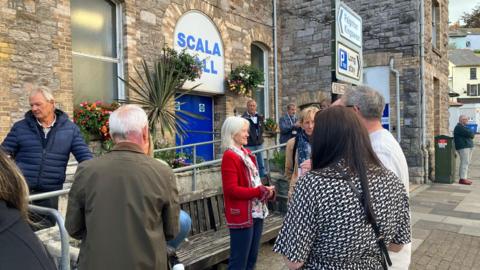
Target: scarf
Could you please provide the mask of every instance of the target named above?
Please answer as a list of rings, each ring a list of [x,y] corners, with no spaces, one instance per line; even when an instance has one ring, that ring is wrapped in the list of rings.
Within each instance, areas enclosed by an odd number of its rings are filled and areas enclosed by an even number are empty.
[[[257,167],[255,165],[249,156],[244,150],[243,147],[240,149],[236,147],[230,147],[229,149],[239,156],[242,160],[244,164],[247,168],[249,172],[250,179],[251,185],[252,187],[256,187],[260,185],[261,181]]]
[[[298,166],[304,162],[306,160],[311,158],[311,147],[308,136],[307,135],[303,129],[302,129],[297,136],[297,141],[298,139],[297,146],[297,150]]]

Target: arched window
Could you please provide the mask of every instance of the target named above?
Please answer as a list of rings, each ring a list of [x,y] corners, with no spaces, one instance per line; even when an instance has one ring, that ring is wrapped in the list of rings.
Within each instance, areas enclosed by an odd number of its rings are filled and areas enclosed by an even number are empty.
[[[257,111],[262,114],[266,117],[269,117],[269,98],[268,90],[269,86],[268,75],[269,74],[268,69],[268,52],[264,46],[254,43],[256,44],[251,44],[251,65],[263,71],[264,75],[264,83],[258,86],[257,90],[253,94],[253,99],[255,99],[257,103]]]
[[[72,52],[74,102],[75,106],[84,101],[94,101],[98,100],[108,102],[112,101],[119,98],[124,98],[123,84],[118,78],[119,74],[123,78],[122,50],[121,41],[121,6],[116,2],[105,0],[71,0],[71,7]]]

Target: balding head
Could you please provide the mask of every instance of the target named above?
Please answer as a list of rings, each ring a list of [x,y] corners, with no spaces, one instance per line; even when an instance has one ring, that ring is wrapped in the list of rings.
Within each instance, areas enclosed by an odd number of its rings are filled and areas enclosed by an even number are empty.
[[[459,118],[459,123],[463,125],[466,125],[468,122],[468,117],[465,115],[460,115]]]

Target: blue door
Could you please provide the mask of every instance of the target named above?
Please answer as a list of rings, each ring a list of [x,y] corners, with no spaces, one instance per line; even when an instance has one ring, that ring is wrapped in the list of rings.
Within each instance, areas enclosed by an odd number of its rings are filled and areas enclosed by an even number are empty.
[[[178,136],[176,136],[176,146],[202,142],[211,141],[213,140],[213,101],[212,97],[199,96],[193,95],[184,95],[176,100],[176,106],[182,110],[200,115],[204,118],[202,119],[195,119],[186,115],[182,115],[188,122],[187,127],[186,125],[187,135],[182,139]],[[213,160],[213,144],[208,144],[196,147],[197,157],[201,157],[204,161]],[[193,156],[193,148],[184,148],[182,152]]]

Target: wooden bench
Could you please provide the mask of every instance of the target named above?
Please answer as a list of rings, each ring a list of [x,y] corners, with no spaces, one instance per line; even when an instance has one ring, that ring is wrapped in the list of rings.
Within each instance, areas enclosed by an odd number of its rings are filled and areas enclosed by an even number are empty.
[[[201,270],[215,265],[229,258],[230,251],[229,240],[229,231],[226,225],[224,210],[223,194],[221,189],[217,190],[209,190],[199,191],[187,194],[180,197],[181,208],[189,214],[192,220],[192,229],[187,242],[183,243],[177,251],[177,255],[186,268],[190,270]],[[277,236],[283,221],[283,213],[269,209],[269,214],[264,222],[261,242],[263,243],[275,238]]]

